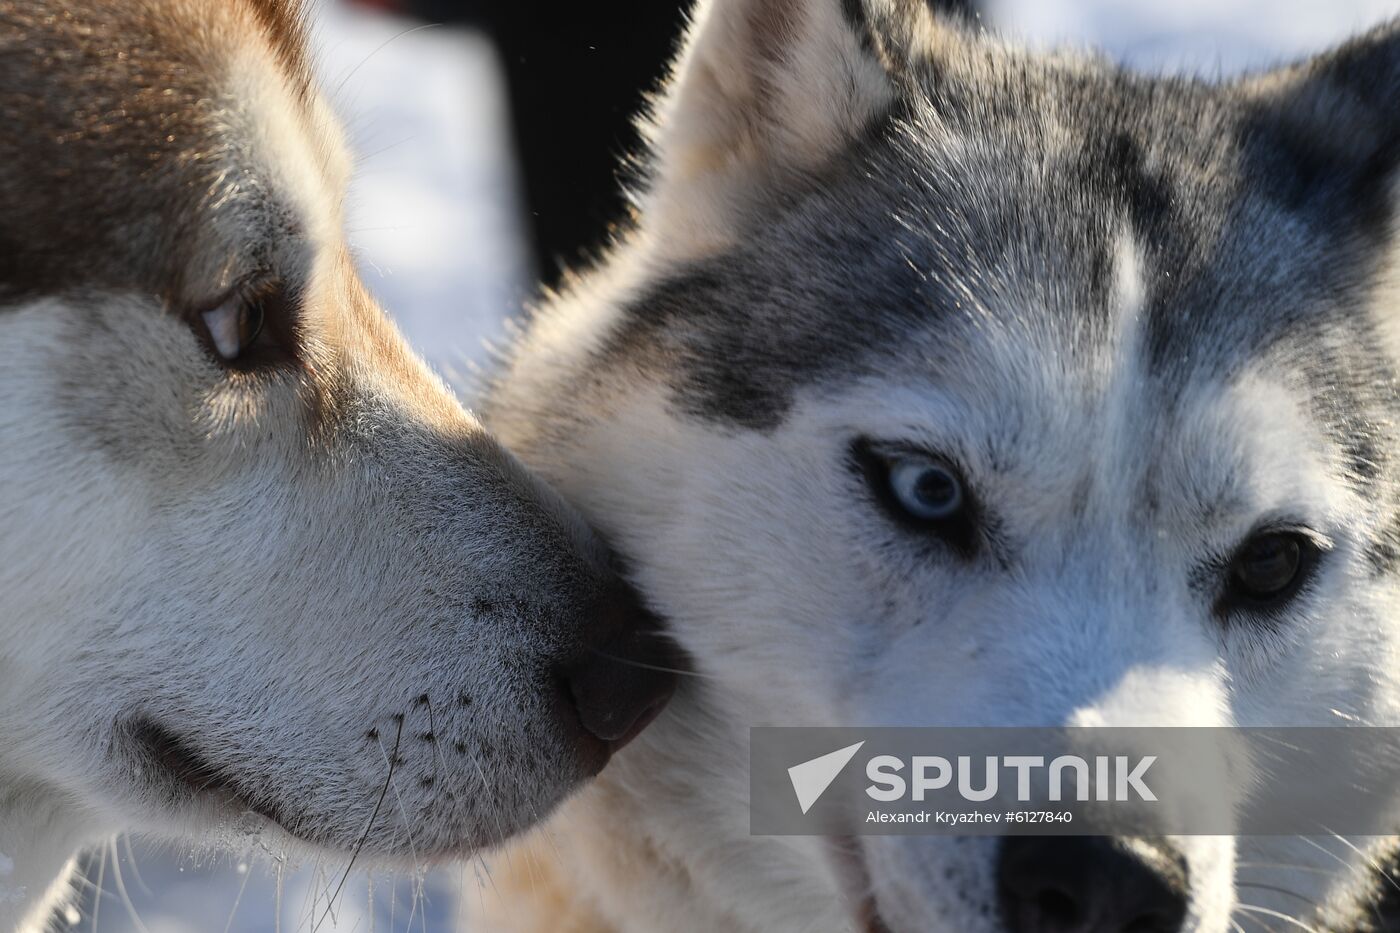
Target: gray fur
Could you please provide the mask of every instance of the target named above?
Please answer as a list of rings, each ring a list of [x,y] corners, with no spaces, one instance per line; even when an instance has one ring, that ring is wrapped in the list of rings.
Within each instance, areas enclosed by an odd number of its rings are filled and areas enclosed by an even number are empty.
[[[891,352],[957,341],[959,329],[997,314],[1073,357],[1092,358],[1104,338],[1116,237],[1129,229],[1144,248],[1150,360],[1166,391],[1207,371],[1222,375],[1282,343],[1308,343],[1319,327],[1364,327],[1352,310],[1365,300],[1391,231],[1388,215],[1377,217],[1396,154],[1388,137],[1326,152],[1327,138],[1354,130],[1350,113],[1342,124],[1266,101],[1246,83],[1215,85],[1183,78],[1153,79],[1118,70],[1105,61],[1057,60],[987,43],[960,60],[925,62],[918,92],[878,119],[840,158],[754,207],[741,248],[674,270],[630,300],[599,361],[604,364],[660,358],[682,362],[670,379],[689,412],[755,428],[780,422],[794,386],[870,373]],[[1344,113],[1357,105],[1333,75],[1367,65],[1392,82],[1395,25],[1335,54],[1337,67],[1314,66],[1308,93],[1333,96]],[[1359,332],[1352,342],[1375,354],[1374,340]]]

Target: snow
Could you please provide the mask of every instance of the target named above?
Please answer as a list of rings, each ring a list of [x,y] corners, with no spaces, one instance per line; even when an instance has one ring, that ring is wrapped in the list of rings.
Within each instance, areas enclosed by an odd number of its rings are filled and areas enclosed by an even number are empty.
[[[419,349],[434,363],[450,364],[462,358],[480,359],[483,339],[500,337],[505,310],[520,306],[528,281],[515,197],[516,179],[506,140],[509,118],[494,52],[488,41],[474,33],[438,26],[426,26],[332,5],[324,9],[312,37],[319,48],[322,80],[347,128],[348,141],[356,157],[356,174],[347,204],[347,229],[368,285]]]
[[[450,368],[482,357],[482,340],[499,339],[504,319],[516,310],[527,285],[512,166],[504,139],[506,121],[493,52],[478,36],[445,28],[418,29],[388,18],[331,7],[322,11],[314,36],[323,60],[322,72],[360,158],[348,206],[348,230],[369,285],[424,354],[435,364]],[[1094,46],[1135,67],[1220,74],[1262,66],[1320,49],[1400,11],[1398,0],[1027,0],[989,0],[990,20],[1039,45],[1065,41]],[[206,852],[121,842],[106,851],[101,873],[94,858],[87,877],[104,881],[96,923],[90,892],[80,929],[96,933],[260,933],[314,929],[343,870],[343,860],[327,860],[297,868],[212,856]],[[482,882],[471,865],[424,875],[353,876],[321,931],[450,931],[456,898],[473,895]],[[0,878],[14,866],[0,855]]]
[[[1335,0],[1323,4],[1314,0],[986,0],[991,19],[1038,44],[1061,42],[1090,44],[1135,67],[1161,71],[1224,74],[1271,65],[1320,50],[1400,12],[1397,0]]]

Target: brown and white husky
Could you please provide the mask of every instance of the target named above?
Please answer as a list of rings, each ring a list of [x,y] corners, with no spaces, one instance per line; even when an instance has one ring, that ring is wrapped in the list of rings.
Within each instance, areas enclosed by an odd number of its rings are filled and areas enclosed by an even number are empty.
[[[376,858],[434,860],[488,845],[539,820],[650,719],[671,690],[655,654],[662,646],[645,611],[610,568],[608,553],[567,506],[492,439],[412,353],[358,280],[340,228],[348,164],[335,121],[311,80],[299,10],[276,0],[2,0],[0,13],[0,931],[38,929],[64,897],[75,852],[124,828],[171,835],[228,824],[289,842]]]

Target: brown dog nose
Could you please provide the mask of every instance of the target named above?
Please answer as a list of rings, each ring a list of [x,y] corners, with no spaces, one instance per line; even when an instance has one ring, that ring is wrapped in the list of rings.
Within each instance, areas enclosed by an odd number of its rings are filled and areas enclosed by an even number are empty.
[[[1188,886],[1185,865],[1181,858],[1155,844],[1104,837],[1009,837],[1002,841],[998,867],[998,887],[1004,921],[1011,933],[1179,933],[1187,911]]]
[[[594,637],[586,640],[578,656],[560,669],[563,681],[585,729],[616,751],[629,742],[659,714],[674,692],[681,663],[681,653],[661,630],[660,620],[648,610],[631,588],[621,584],[609,588],[598,611]]]

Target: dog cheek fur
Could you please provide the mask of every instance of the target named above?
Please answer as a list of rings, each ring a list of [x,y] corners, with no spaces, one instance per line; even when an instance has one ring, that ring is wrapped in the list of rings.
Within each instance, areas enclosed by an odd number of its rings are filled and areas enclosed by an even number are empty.
[[[16,857],[28,896],[49,883],[78,845],[125,826],[181,835],[221,818],[211,807],[175,797],[123,743],[125,724],[147,717],[176,732],[235,785],[243,804],[275,813],[305,840],[346,850],[356,843],[392,767],[397,801],[368,834],[365,855],[453,850],[494,841],[541,816],[583,774],[559,725],[544,667],[573,647],[572,620],[591,604],[587,581],[602,579],[563,513],[556,529],[524,478],[517,489],[479,429],[447,437],[394,409],[391,397],[375,391],[331,448],[314,451],[295,385],[234,388],[179,322],[138,301],[97,299],[69,307],[50,302],[1,314],[0,390],[10,403],[0,418],[3,521],[26,534],[4,536],[0,567],[7,635],[0,657],[0,805],[53,815],[31,835],[0,835],[0,850]],[[299,845],[274,832],[275,845]]]

